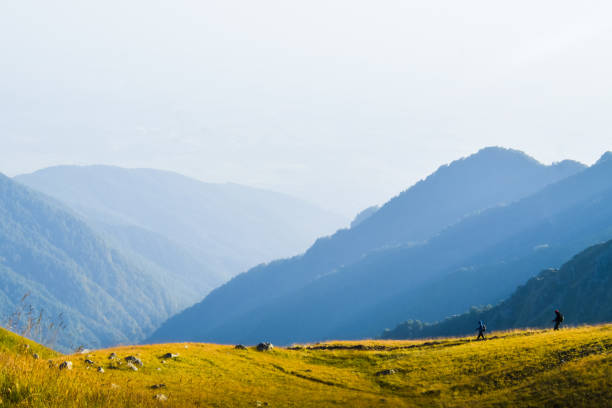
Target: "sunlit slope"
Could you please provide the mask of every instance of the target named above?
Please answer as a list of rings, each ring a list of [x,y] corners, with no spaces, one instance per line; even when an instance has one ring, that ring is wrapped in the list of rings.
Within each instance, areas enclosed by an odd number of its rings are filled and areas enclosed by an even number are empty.
[[[36,353],[40,358],[51,358],[59,356],[61,354],[54,351],[33,341],[24,338],[14,333],[0,327],[0,354],[15,354],[32,355]]]
[[[254,349],[240,350],[230,346],[203,344],[175,344],[125,347],[97,351],[90,354],[56,357],[55,364],[71,359],[75,367],[71,370],[51,369],[47,361],[0,351],[0,396],[5,405],[66,407],[75,406],[184,406],[229,407],[284,406],[307,407],[315,406],[382,407],[442,406],[446,407],[553,406],[606,406],[612,399],[612,324],[554,331],[524,331],[492,333],[489,340],[477,342],[469,338],[451,338],[428,341],[372,341],[327,343],[261,352]],[[130,355],[140,358],[145,365],[134,372],[123,359]],[[115,363],[107,358],[114,351],[122,364],[113,370]],[[168,352],[181,354],[175,358],[161,358]],[[97,363],[89,369],[85,361],[86,357]],[[154,397],[161,394],[169,399],[162,402]],[[104,373],[97,372],[97,365],[104,367]],[[157,384],[166,384],[160,388],[151,388]]]

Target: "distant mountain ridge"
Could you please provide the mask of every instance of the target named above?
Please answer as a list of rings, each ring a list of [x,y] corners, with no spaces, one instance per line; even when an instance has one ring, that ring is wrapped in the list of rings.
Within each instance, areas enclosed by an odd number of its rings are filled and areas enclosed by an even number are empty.
[[[428,282],[414,282],[380,299],[366,311],[332,331],[332,337],[339,332],[353,336],[382,329],[394,324],[392,320],[400,321],[402,316],[427,321],[436,321],[449,315],[463,312],[475,304],[494,304],[510,295],[516,287],[545,268],[558,267],[584,248],[612,238],[612,208],[609,204],[612,200],[612,161],[599,161],[590,168],[559,182],[546,187],[539,192],[512,205],[492,209],[467,219],[443,232],[424,247],[424,253],[419,255],[412,251],[412,255],[397,262],[411,265],[404,270],[416,269],[437,271]],[[441,268],[433,258],[448,259],[449,254],[454,260]],[[421,264],[414,264],[415,256]]]
[[[175,277],[136,263],[106,243],[68,209],[56,201],[30,189],[0,174],[0,318],[2,322],[19,307],[19,299],[28,294],[27,302],[35,307],[36,312],[43,310],[46,316],[55,318],[62,313],[66,328],[55,346],[65,350],[82,345],[93,347],[139,341],[170,315],[179,310],[180,299],[172,295],[183,290]]]
[[[426,253],[424,243],[452,225],[490,208],[504,204],[510,205],[549,185],[581,172],[585,167],[577,162],[566,161],[550,166],[543,165],[521,152],[498,148],[486,148],[471,156],[445,166],[390,201],[350,230],[340,230],[331,237],[318,240],[304,255],[256,267],[212,292],[204,301],[170,319],[152,335],[149,341],[194,340],[224,342],[252,342],[265,338],[282,343],[317,340],[346,334],[355,335],[353,330],[333,331],[337,326],[351,322],[351,314],[360,316],[363,306],[373,307],[376,303],[407,287],[401,272],[389,265],[396,261],[401,265],[410,265],[403,252],[413,254]],[[424,281],[432,279],[433,270],[451,266],[445,259],[429,259],[434,262],[421,275]],[[461,256],[448,254],[458,260]]]
[[[443,231],[424,245],[401,247],[375,252],[356,263],[340,269],[335,273],[316,280],[301,290],[258,309],[237,324],[223,326],[219,331],[233,340],[251,332],[253,337],[268,335],[278,342],[311,341],[334,338],[358,338],[376,335],[396,322],[408,318],[434,321],[463,311],[473,304],[496,303],[506,297],[520,284],[546,267],[557,267],[582,248],[612,238],[612,161],[598,164],[564,180],[546,187],[536,194],[510,205],[490,209],[467,218]],[[536,249],[546,243],[546,249]]]
[[[564,315],[564,326],[573,325],[592,324],[612,321],[612,240],[605,243],[592,246],[579,253],[559,269],[548,269],[541,272],[521,286],[506,300],[494,307],[484,310],[474,308],[471,312],[451,317],[433,324],[424,324],[418,321],[409,321],[383,333],[382,337],[388,339],[420,338],[446,336],[456,336],[474,333],[473,328],[479,320],[484,320],[490,330],[500,330],[530,327],[551,327],[555,309],[561,310]]]
[[[304,250],[319,235],[333,232],[339,227],[348,223],[344,218],[320,209],[301,200],[282,194],[234,184],[218,184],[206,183],[171,172],[151,169],[127,169],[118,167],[97,165],[93,166],[58,166],[15,177],[17,181],[53,197],[74,210],[115,246],[143,262],[179,277],[189,289],[182,295],[183,308],[201,299],[212,289],[236,274],[265,261]]]

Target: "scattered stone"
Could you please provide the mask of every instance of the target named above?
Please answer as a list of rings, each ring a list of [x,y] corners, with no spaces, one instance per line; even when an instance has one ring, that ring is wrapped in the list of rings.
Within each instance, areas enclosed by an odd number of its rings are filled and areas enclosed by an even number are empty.
[[[103,373],[106,371],[102,368],[104,367],[99,366],[97,369],[97,372],[102,373]]]
[[[111,360],[115,359],[117,358],[117,354],[113,352],[109,355],[108,359]]]
[[[159,367],[156,368],[157,371],[161,371],[161,368]]]
[[[168,397],[164,394],[157,394],[152,397],[156,400],[160,401],[164,401],[168,400]]]
[[[268,402],[256,401],[255,405],[258,407],[267,406],[269,405]]]
[[[159,383],[161,384],[156,384],[151,386],[151,387],[149,388],[154,389],[166,388],[166,384],[164,383]]]
[[[175,358],[179,357],[179,355],[177,352],[176,354],[172,353],[167,353],[161,357],[165,359]]]
[[[163,361],[162,359],[161,364],[166,364],[167,363],[164,359]]]
[[[131,370],[134,371],[138,371],[138,369],[135,365],[130,362],[128,362],[126,366]]]
[[[72,362],[70,361],[64,361],[59,365],[59,369],[61,370],[65,369],[67,370],[71,370],[73,366]]]
[[[242,350],[247,350],[247,347],[242,344],[238,344],[233,348],[237,349]]]
[[[34,359],[38,360],[40,358],[38,354],[36,353],[34,353],[33,356]]]
[[[117,384],[113,383],[110,384],[111,389],[116,389],[120,388]]]
[[[269,351],[273,349],[275,347],[269,342],[262,342],[257,345],[257,350],[260,351]]]
[[[184,348],[187,349],[188,349],[188,345],[185,345]]]
[[[129,357],[125,357],[125,361],[134,365],[139,365],[137,366],[143,367],[143,362],[138,358],[134,356],[127,356]]]
[[[388,370],[383,370],[378,372],[375,374],[376,376],[387,375],[391,375],[396,373],[396,370],[392,369],[386,369]]]
[[[95,363],[95,362],[89,359],[87,359],[83,361],[88,365],[94,365]]]

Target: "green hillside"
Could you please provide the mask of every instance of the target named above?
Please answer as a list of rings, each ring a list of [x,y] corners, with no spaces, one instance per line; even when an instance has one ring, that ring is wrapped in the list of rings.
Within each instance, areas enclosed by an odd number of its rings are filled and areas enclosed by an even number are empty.
[[[91,348],[107,345],[139,341],[171,314],[179,309],[177,282],[170,276],[164,276],[154,269],[148,268],[129,258],[116,248],[110,246],[87,225],[62,205],[47,197],[23,186],[0,174],[0,324],[6,325],[10,316],[21,310],[33,309],[33,313],[43,312],[45,319],[63,323],[65,327],[54,345],[64,350],[72,350],[81,345]],[[15,331],[20,332],[25,320],[14,322]],[[20,299],[28,293],[25,305],[20,303]]]
[[[60,356],[60,353],[9,331],[0,327],[0,353],[7,354],[14,353],[12,354],[32,355],[37,354],[41,359],[54,358]]]
[[[484,320],[490,329],[499,330],[520,327],[550,327],[554,316],[553,311],[558,308],[564,315],[566,325],[608,322],[612,321],[612,247],[612,240],[602,244],[591,246],[574,257],[559,269],[546,269],[517,289],[512,296],[495,307],[484,310],[474,308],[471,312],[448,318],[435,324],[426,324],[416,321],[407,321],[384,333],[382,337],[392,339],[434,337],[438,336],[461,335],[471,333],[479,320]]]
[[[84,217],[90,225],[120,245],[141,256],[188,285],[191,290],[183,294],[185,301],[181,306],[186,307],[201,299],[211,290],[235,275],[255,265],[280,257],[302,252],[319,236],[331,233],[348,222],[342,217],[328,212],[297,198],[274,192],[230,183],[207,183],[172,172],[152,169],[130,169],[111,166],[96,165],[92,166],[59,166],[42,169],[30,174],[17,176],[15,180],[57,199]]]

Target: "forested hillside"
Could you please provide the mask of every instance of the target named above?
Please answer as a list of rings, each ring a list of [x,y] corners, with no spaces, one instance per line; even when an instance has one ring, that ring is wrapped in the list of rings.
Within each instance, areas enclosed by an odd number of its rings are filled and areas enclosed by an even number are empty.
[[[319,236],[331,233],[349,222],[342,217],[325,211],[298,199],[286,195],[229,183],[221,184],[206,183],[171,172],[151,169],[130,169],[108,166],[59,166],[16,177],[18,181],[55,198],[64,203],[80,215],[109,241],[171,275],[178,275],[191,289],[184,299],[183,308],[200,300],[212,289],[236,274],[265,261],[303,251]]]
[[[477,321],[484,320],[490,330],[499,330],[530,327],[552,327],[553,311],[557,309],[563,313],[565,326],[599,323],[612,321],[612,255],[612,240],[605,243],[589,247],[574,257],[559,269],[548,269],[541,272],[521,286],[506,300],[494,307],[485,310],[474,308],[468,313],[451,317],[437,323],[427,324],[417,321],[409,321],[401,324],[392,330],[386,331],[381,337],[391,339],[418,338],[462,335],[473,333]]]
[[[26,324],[27,312],[32,305],[35,320],[43,310],[43,324],[52,320],[66,325],[57,339],[56,348],[69,349],[82,345],[93,347],[139,341],[170,315],[179,310],[180,294],[188,290],[175,276],[132,261],[116,249],[108,245],[83,222],[60,204],[42,194],[35,192],[0,174],[0,317],[4,326],[12,315],[22,309],[21,319],[13,319],[17,329]],[[19,302],[26,293],[25,305]]]

